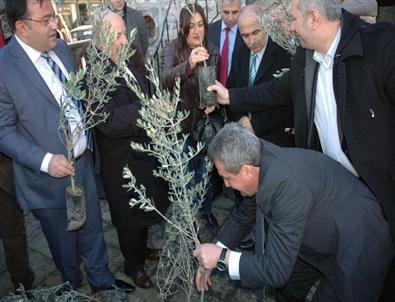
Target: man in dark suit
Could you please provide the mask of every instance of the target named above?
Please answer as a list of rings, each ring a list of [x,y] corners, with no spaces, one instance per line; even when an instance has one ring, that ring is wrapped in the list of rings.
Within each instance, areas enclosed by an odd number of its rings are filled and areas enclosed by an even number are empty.
[[[393,255],[390,229],[377,200],[365,185],[337,162],[316,151],[292,148],[282,148],[257,138],[254,134],[235,122],[225,126],[216,136],[210,145],[208,153],[224,180],[225,185],[240,191],[245,198],[237,212],[233,213],[220,232],[217,244],[205,244],[194,250],[194,255],[209,273],[216,267],[221,270],[228,270],[231,278],[240,280],[244,286],[256,288],[272,287],[277,288],[276,301],[303,302],[308,294],[312,285],[319,281],[312,301],[372,302],[378,299],[385,276]],[[255,222],[257,231],[255,254],[230,251]],[[201,274],[197,273],[197,288],[207,287],[212,282],[209,278],[206,284],[201,284]]]
[[[0,153],[0,237],[2,238],[4,250],[7,269],[11,276],[11,280],[16,290],[22,284],[26,291],[31,289],[33,284],[34,275],[29,265],[28,251],[26,237],[25,222],[24,215],[17,203],[15,194],[15,190],[12,167],[12,161],[7,157]],[[2,22],[0,20],[0,49],[5,45],[5,43],[2,26]],[[1,2],[0,7],[0,14],[3,14],[4,4],[6,3]]]
[[[241,11],[238,21],[238,29],[245,43],[234,52],[231,71],[228,79],[227,88],[252,86],[274,79],[274,74],[284,68],[289,68],[291,60],[291,56],[287,52],[272,41],[265,32],[262,25],[258,6],[254,5],[247,5]],[[286,130],[293,128],[292,106],[288,105],[280,108],[272,108],[259,112],[231,112],[231,119],[236,122],[242,118],[241,123],[249,123],[257,136],[281,146],[285,147],[294,145],[294,137]]]
[[[218,101],[223,104],[230,103],[231,111],[258,111],[269,107],[293,104],[295,133],[295,146],[320,150],[340,163],[365,182],[379,200],[389,221],[392,235],[395,239],[395,141],[394,137],[395,121],[395,32],[395,25],[389,23],[369,24],[341,9],[336,0],[319,1],[291,0],[293,22],[290,27],[297,35],[301,45],[297,50],[292,62],[290,71],[278,80],[248,88],[240,88],[227,90],[217,85],[210,88],[217,91]],[[389,273],[383,296],[388,296],[388,301],[395,301],[395,261]]]
[[[123,186],[125,182],[123,175],[124,166],[128,166],[136,177],[137,182],[145,186],[148,196],[154,200],[157,208],[165,214],[168,203],[168,198],[167,194],[168,188],[167,182],[160,178],[154,177],[152,171],[157,168],[158,164],[156,160],[146,154],[135,151],[130,147],[131,141],[146,143],[150,142],[141,128],[137,126],[137,121],[140,117],[141,101],[128,86],[124,79],[116,77],[117,88],[109,93],[110,101],[104,105],[103,111],[110,116],[105,122],[95,127],[97,149],[100,155],[100,175],[108,202],[112,221],[117,231],[120,249],[125,260],[124,265],[124,273],[131,277],[135,285],[144,288],[151,288],[153,284],[144,269],[145,259],[159,260],[160,250],[150,249],[146,246],[148,235],[148,227],[158,222],[161,217],[154,212],[147,212],[137,207],[131,207],[128,202],[133,198],[137,198],[137,194],[126,190]],[[113,58],[108,70],[109,73],[115,68],[117,60],[117,51],[128,42],[125,33],[125,23],[120,16],[110,11],[101,13],[103,22],[111,27],[119,38],[112,46]],[[142,91],[146,92],[146,71],[142,54],[137,50],[128,62],[128,74],[133,76]]]
[[[129,38],[129,34],[133,28],[137,27],[138,32],[133,42],[143,55],[145,56],[149,45],[148,40],[148,34],[143,15],[140,11],[127,6],[124,0],[109,0],[110,6],[109,6],[112,11],[120,15],[123,19],[126,25],[126,29]]]
[[[228,59],[226,63],[221,62],[221,66],[227,66],[226,74],[225,83],[231,69],[233,53],[237,49],[242,45],[243,45],[243,41],[237,27],[237,23],[241,5],[239,0],[222,0],[220,2],[221,10],[220,8],[221,15],[221,19],[213,23],[209,24],[208,29],[207,35],[208,41],[217,47],[220,51],[221,57],[225,57],[223,52],[224,48],[224,43],[226,40],[226,30],[229,29],[228,38],[228,53],[227,55]]]
[[[101,213],[96,190],[91,154],[87,147],[87,136],[82,132],[74,139],[74,155],[76,159],[73,167],[65,158],[66,149],[58,133],[60,113],[60,101],[63,94],[62,83],[45,56],[50,58],[65,77],[74,70],[74,61],[70,51],[64,41],[55,39],[57,27],[54,11],[50,0],[8,0],[6,4],[7,16],[16,32],[8,45],[0,51],[0,135],[0,151],[10,157],[13,161],[16,195],[22,209],[31,210],[34,216],[39,220],[55,263],[62,276],[64,282],[69,281],[72,287],[78,286],[82,280],[80,265],[82,260],[86,269],[88,281],[93,291],[120,288],[130,291],[135,287],[115,279],[107,267],[108,259],[102,228]],[[86,222],[79,230],[67,231],[67,215],[65,193],[69,180],[68,176],[75,173],[76,181],[84,187],[86,204]],[[71,109],[72,121],[81,119],[79,112]]]
[[[7,157],[0,153],[0,237],[2,238],[6,261],[7,269],[11,276],[11,280],[14,285],[15,289],[19,288],[20,284],[22,284],[25,290],[31,290],[33,283],[34,275],[29,265],[28,251],[27,246],[25,224],[24,215],[18,205],[15,195],[15,190],[12,167],[12,161]]]

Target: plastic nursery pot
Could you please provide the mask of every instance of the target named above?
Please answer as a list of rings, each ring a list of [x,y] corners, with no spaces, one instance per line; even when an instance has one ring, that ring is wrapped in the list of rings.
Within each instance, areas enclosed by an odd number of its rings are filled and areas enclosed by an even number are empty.
[[[70,184],[66,189],[66,204],[67,212],[68,226],[67,230],[69,231],[76,230],[82,227],[86,220],[86,209],[85,192],[84,188],[80,185],[76,184],[73,188]]]
[[[199,66],[197,72],[199,83],[199,95],[200,97],[199,108],[202,109],[208,106],[212,106],[217,104],[216,97],[215,93],[207,91],[207,87],[213,84],[215,84],[216,76],[216,66]]]

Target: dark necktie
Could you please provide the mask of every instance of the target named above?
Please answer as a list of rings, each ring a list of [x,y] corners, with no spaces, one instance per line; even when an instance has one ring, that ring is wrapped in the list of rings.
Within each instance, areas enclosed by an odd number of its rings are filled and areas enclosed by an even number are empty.
[[[67,79],[61,69],[56,63],[49,55],[48,52],[44,52],[40,54],[47,62],[56,77],[64,87],[67,83]],[[84,113],[84,109],[82,104],[79,100],[72,98],[68,98],[68,100],[71,100],[74,107],[77,108],[78,112],[79,113],[81,118],[83,117]],[[93,142],[92,138],[91,131],[87,130],[89,131],[85,131],[85,133],[87,140],[87,145],[88,149],[92,151],[93,149]]]
[[[228,66],[229,46],[229,34],[230,28],[226,26],[225,30],[226,34],[221,54],[220,67],[220,73],[219,80],[223,86],[226,86],[227,79],[228,73]]]

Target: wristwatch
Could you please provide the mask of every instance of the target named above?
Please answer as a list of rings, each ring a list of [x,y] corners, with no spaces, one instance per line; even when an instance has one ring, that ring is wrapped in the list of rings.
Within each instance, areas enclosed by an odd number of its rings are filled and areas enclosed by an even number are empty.
[[[223,248],[220,255],[219,259],[217,263],[217,269],[220,271],[226,271],[226,264],[225,259],[227,251],[227,248]]]

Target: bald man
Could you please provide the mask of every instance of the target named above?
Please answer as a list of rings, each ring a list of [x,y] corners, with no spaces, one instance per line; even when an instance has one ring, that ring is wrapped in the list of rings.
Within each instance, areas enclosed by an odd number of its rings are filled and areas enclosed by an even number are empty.
[[[147,193],[155,202],[157,207],[164,212],[168,204],[167,195],[167,185],[165,181],[153,176],[152,171],[157,168],[157,162],[143,153],[134,151],[130,147],[130,142],[134,141],[150,143],[149,139],[145,136],[144,131],[137,126],[137,120],[140,116],[138,111],[141,107],[140,99],[129,89],[123,78],[117,78],[117,88],[109,94],[110,101],[104,105],[104,111],[109,114],[108,120],[95,128],[96,140],[101,162],[100,169],[100,174],[104,190],[108,200],[112,221],[117,231],[120,248],[124,259],[124,273],[132,278],[135,285],[145,289],[154,286],[144,268],[145,259],[156,260],[159,256],[159,250],[150,249],[146,247],[149,226],[157,222],[159,217],[153,213],[149,213],[137,208],[130,208],[129,201],[133,198],[138,198],[135,194],[126,190],[122,186],[125,182],[122,176],[123,168],[127,165],[136,177],[139,184],[143,184],[147,189]],[[127,43],[126,28],[123,19],[118,15],[110,12],[104,14],[103,21],[109,25],[115,31],[116,39],[111,46],[112,60],[117,61],[117,51]],[[135,53],[129,60],[127,73],[135,78],[142,91],[146,94],[144,58],[137,48]]]
[[[259,7],[256,5],[247,5],[241,11],[238,20],[238,28],[244,41],[243,45],[234,52],[231,71],[228,80],[228,88],[253,86],[273,80],[276,72],[284,68],[289,68],[291,60],[291,56],[283,49],[272,41],[265,31],[261,22]],[[294,137],[285,130],[293,127],[292,106],[288,105],[280,108],[271,108],[258,112],[231,112],[231,119],[235,121],[242,119],[241,122],[249,123],[257,136],[281,146],[286,147],[294,146]]]

